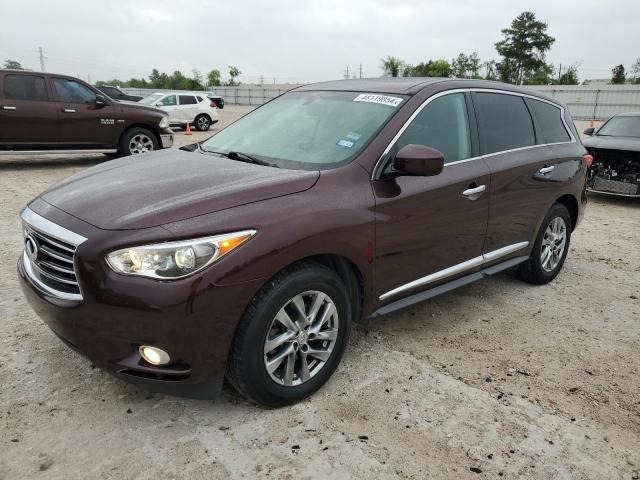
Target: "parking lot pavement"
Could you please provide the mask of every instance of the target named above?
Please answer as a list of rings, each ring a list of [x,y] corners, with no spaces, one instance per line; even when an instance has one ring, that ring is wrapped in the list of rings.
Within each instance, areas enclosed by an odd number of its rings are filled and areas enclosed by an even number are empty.
[[[18,211],[28,200],[54,182],[105,159],[80,157],[0,159],[0,250],[7,264],[0,274],[0,478],[214,478],[483,478],[629,478],[640,469],[640,253],[640,202],[592,195],[585,219],[575,233],[564,272],[551,284],[534,288],[505,273],[372,322],[367,328],[356,328],[343,362],[330,382],[312,398],[290,408],[266,410],[247,404],[228,387],[216,401],[198,401],[147,393],[110,377],[64,346],[28,307],[18,287],[14,264],[22,248]],[[221,112],[221,125],[243,110],[229,106]],[[207,136],[199,133],[187,138],[179,132],[178,145]]]

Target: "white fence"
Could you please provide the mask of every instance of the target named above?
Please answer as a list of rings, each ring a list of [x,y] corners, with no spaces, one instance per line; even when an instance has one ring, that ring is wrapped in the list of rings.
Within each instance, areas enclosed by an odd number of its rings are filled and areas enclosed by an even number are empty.
[[[596,87],[588,86],[532,86],[528,88],[557,98],[568,106],[574,120],[605,120],[615,114],[630,111],[640,111],[640,85],[604,85]],[[208,93],[213,93],[222,96],[227,104],[248,105],[260,105],[271,99],[299,86],[294,84],[280,84],[278,85],[241,85],[237,87],[212,87]],[[124,88],[127,93],[146,96],[154,92],[169,92],[170,90]]]

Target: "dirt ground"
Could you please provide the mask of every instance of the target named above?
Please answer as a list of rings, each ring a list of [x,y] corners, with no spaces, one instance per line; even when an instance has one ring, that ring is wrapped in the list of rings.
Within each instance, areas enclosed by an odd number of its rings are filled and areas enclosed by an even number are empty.
[[[123,479],[206,478],[210,479],[295,478],[347,479],[352,478],[549,478],[638,479],[640,461],[640,202],[592,195],[585,219],[574,234],[565,269],[553,284],[537,287],[526,285],[508,273],[463,288],[355,329],[343,362],[329,383],[310,399],[287,409],[265,410],[248,404],[228,387],[216,401],[199,401],[151,394],[112,378],[63,345],[28,307],[18,287],[15,263],[22,248],[18,212],[31,198],[59,179],[105,160],[103,156],[44,158],[0,157],[0,251],[8,264],[0,275],[0,478]],[[222,112],[222,126],[246,110],[228,105]],[[186,137],[180,132],[177,143],[187,143],[203,136]]]

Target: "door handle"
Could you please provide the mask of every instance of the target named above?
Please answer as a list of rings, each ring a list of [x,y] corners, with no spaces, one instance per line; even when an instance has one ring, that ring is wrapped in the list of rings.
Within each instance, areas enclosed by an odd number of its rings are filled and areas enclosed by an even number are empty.
[[[2,109],[5,110],[16,110],[16,107],[14,106],[3,106]]]
[[[65,113],[76,113],[76,110],[74,109],[68,109],[66,108],[62,110]]]
[[[463,195],[469,197],[479,194],[485,191],[487,186],[483,185],[478,185],[480,186],[469,188],[467,189],[462,192]]]
[[[540,174],[545,174],[550,173],[556,168],[553,166],[546,166],[542,168],[539,171]]]

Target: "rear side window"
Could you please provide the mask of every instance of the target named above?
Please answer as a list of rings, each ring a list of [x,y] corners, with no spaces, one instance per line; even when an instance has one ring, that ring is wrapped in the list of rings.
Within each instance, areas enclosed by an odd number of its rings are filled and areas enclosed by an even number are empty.
[[[190,105],[195,104],[197,103],[195,97],[190,95],[180,95],[179,97],[179,101],[180,105]]]
[[[3,90],[5,99],[14,100],[41,101],[48,101],[48,96],[46,90],[45,81],[43,77],[29,75],[9,74],[4,77],[4,86]]]
[[[483,154],[486,154],[535,145],[535,137],[532,119],[522,97],[515,95],[487,93],[474,93],[473,97],[478,119],[478,126]]]
[[[536,125],[538,137],[538,143],[557,143],[570,141],[571,139],[561,118],[562,114],[561,109],[551,104],[529,98],[527,101],[536,120]]]
[[[96,99],[95,93],[91,90],[78,82],[72,80],[56,78],[53,81],[59,99],[64,102],[75,103],[94,103]]]
[[[199,96],[196,96],[196,98],[198,102],[199,103],[203,101],[203,97]]]
[[[398,149],[410,144],[424,145],[441,151],[444,155],[445,163],[466,159],[471,157],[471,149],[469,125],[464,94],[456,93],[447,95],[437,98],[429,103],[419,112],[399,138],[397,144]]]

